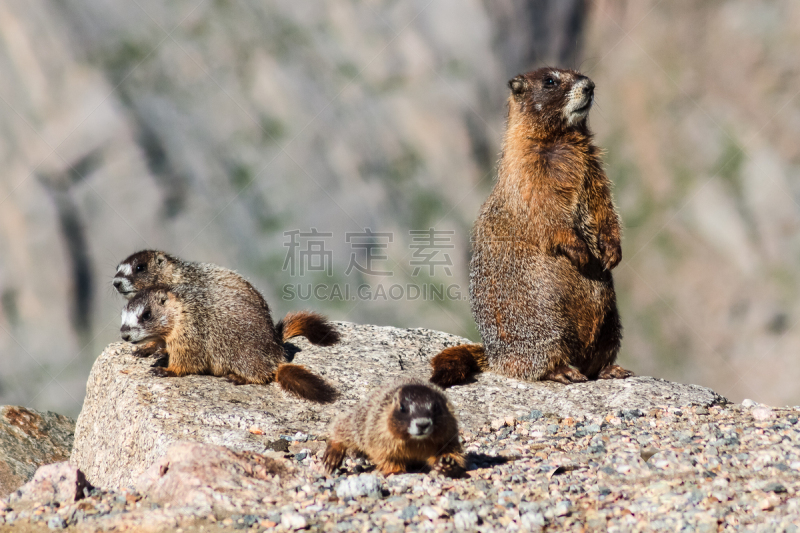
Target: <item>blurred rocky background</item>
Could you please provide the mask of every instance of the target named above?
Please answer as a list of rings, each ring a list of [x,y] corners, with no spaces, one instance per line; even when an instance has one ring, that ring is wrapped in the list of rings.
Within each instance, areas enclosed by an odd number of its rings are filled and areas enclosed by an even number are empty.
[[[800,404],[800,305],[797,292],[800,279],[800,62],[800,4],[792,1],[452,0],[345,0],[334,2],[199,0],[110,2],[105,0],[8,0],[0,3],[0,348],[0,404],[17,404],[74,415],[80,410],[90,365],[108,342],[117,339],[121,300],[109,286],[118,261],[139,248],[161,248],[188,259],[214,262],[237,269],[265,293],[277,317],[292,309],[315,308],[339,320],[442,330],[478,339],[466,301],[470,226],[491,187],[502,134],[507,80],[516,73],[547,64],[579,68],[599,86],[591,123],[603,148],[625,227],[624,260],[615,272],[625,331],[621,363],[638,373],[708,386],[735,401],[747,397],[775,405]]]

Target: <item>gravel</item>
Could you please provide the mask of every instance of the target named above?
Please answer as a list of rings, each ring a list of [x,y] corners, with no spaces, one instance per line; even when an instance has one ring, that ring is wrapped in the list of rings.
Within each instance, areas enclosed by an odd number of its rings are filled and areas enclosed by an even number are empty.
[[[189,509],[163,509],[133,492],[93,490],[89,497],[71,505],[44,502],[25,508],[5,505],[0,511],[0,523],[35,524],[57,529],[63,525],[105,529],[145,524],[171,524],[186,531],[216,531],[242,529],[264,531],[526,531],[603,530],[613,532],[640,531],[797,531],[800,524],[800,439],[799,408],[772,408],[754,403],[749,408],[738,405],[704,407],[656,408],[640,413],[622,410],[595,417],[563,417],[535,412],[519,420],[505,418],[462,436],[471,462],[467,478],[455,480],[421,472],[385,477],[375,473],[364,460],[346,459],[346,473],[333,478],[324,475],[320,461],[322,450],[308,454],[282,493],[270,495],[261,512],[245,516],[196,515]],[[769,410],[772,416],[763,418],[758,410]],[[294,461],[292,452],[284,456]]]

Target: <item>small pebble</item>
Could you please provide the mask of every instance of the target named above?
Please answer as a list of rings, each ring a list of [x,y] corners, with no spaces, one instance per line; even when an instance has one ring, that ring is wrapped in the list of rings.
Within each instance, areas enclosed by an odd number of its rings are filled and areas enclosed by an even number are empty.
[[[766,408],[760,407],[758,408],[754,408],[751,412],[751,414],[756,421],[762,421],[770,419],[775,418],[775,414],[773,410]]]
[[[560,501],[556,506],[554,510],[555,516],[565,516],[570,514],[571,508],[571,503],[567,501]]]
[[[432,521],[439,517],[440,513],[436,511],[433,507],[429,506],[424,506],[419,509],[419,514],[424,516],[428,518],[428,519]]]
[[[418,508],[414,505],[409,505],[401,511],[399,517],[405,520],[410,520],[417,516],[418,512]]]
[[[474,529],[478,525],[479,521],[478,515],[473,511],[459,511],[454,515],[453,519],[456,530],[466,531]]]
[[[538,512],[528,512],[520,517],[520,521],[523,527],[529,530],[537,531],[545,526],[545,516]]]
[[[63,529],[67,527],[67,523],[63,518],[58,516],[54,516],[49,519],[47,523],[49,529]]]
[[[781,484],[777,482],[769,482],[764,486],[763,490],[766,492],[783,493],[787,492],[786,488]]]
[[[306,518],[302,515],[298,513],[286,513],[281,516],[281,525],[285,528],[291,530],[298,530],[307,528],[308,524]]]
[[[379,499],[382,495],[382,486],[377,476],[373,474],[362,474],[357,477],[351,477],[346,479],[341,482],[336,489],[336,495],[341,499],[348,500],[366,496]]]

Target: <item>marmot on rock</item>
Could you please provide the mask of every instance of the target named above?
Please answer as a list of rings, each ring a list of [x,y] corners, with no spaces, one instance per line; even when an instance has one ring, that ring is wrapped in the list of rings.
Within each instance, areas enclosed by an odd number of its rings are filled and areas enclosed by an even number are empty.
[[[339,342],[340,338],[335,328],[320,314],[305,311],[290,313],[273,326],[270,310],[268,305],[259,291],[243,277],[234,271],[214,264],[185,261],[164,252],[155,250],[144,250],[131,255],[119,264],[112,283],[115,289],[127,299],[133,298],[141,290],[158,284],[173,285],[190,285],[198,287],[228,289],[237,293],[239,297],[246,298],[255,306],[262,307],[274,339],[280,344],[295,336],[304,336],[313,344],[321,346],[330,346]],[[137,349],[133,355],[146,356],[159,349],[155,343],[148,343]]]
[[[322,460],[329,473],[333,473],[341,464],[348,450],[364,455],[385,475],[404,472],[426,464],[434,470],[451,477],[463,476],[466,463],[458,433],[458,424],[451,405],[441,389],[422,380],[407,378],[399,380],[389,387],[376,390],[364,400],[351,412],[341,414],[332,424],[327,446]]]
[[[446,349],[432,359],[433,373],[431,381],[444,387],[465,382],[474,371],[487,370],[522,380],[554,380],[565,384],[599,378],[625,378],[632,374],[614,363],[621,343],[621,329],[611,271],[621,261],[620,222],[610,194],[610,182],[603,170],[599,150],[594,144],[586,120],[593,101],[594,82],[574,70],[543,68],[511,79],[507,125],[495,188],[482,207],[473,231],[473,249],[470,267],[470,295],[472,312],[485,345],[462,345]]]
[[[183,284],[206,286],[213,284],[217,286],[224,286],[241,291],[242,294],[248,294],[257,299],[262,299],[261,294],[242,276],[232,270],[210,263],[205,263],[185,261],[162,251],[152,250],[144,250],[131,255],[119,263],[112,283],[115,289],[127,299],[133,298],[139,290],[158,284],[174,285]]]
[[[149,342],[157,348],[136,355],[165,352],[168,357],[168,367],[155,367],[152,373],[166,377],[176,377],[191,374],[208,374],[225,377],[236,384],[265,384],[274,380],[284,389],[302,398],[319,403],[330,403],[337,397],[336,390],[323,379],[299,365],[287,363],[283,342],[292,336],[291,328],[274,327],[266,304],[261,305],[249,295],[221,284],[193,285],[162,285],[139,289],[123,310],[121,332],[123,340],[135,343]],[[299,331],[311,329],[326,339],[338,338],[338,334],[323,317],[310,313],[296,313],[287,323]]]

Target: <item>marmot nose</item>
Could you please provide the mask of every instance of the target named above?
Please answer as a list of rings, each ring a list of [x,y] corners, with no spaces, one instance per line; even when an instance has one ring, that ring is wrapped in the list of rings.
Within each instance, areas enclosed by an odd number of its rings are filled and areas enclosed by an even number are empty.
[[[595,86],[594,82],[587,78],[585,84],[583,84],[583,88],[582,89],[584,94],[588,96],[592,95],[594,90]]]
[[[416,430],[414,434],[419,435],[424,435],[432,424],[431,420],[427,418],[418,418],[412,421],[412,429]]]
[[[112,283],[112,285],[116,288],[118,291],[122,284],[122,280],[120,279],[114,279]]]
[[[130,333],[122,333],[121,336],[124,341],[130,341],[131,337]]]

